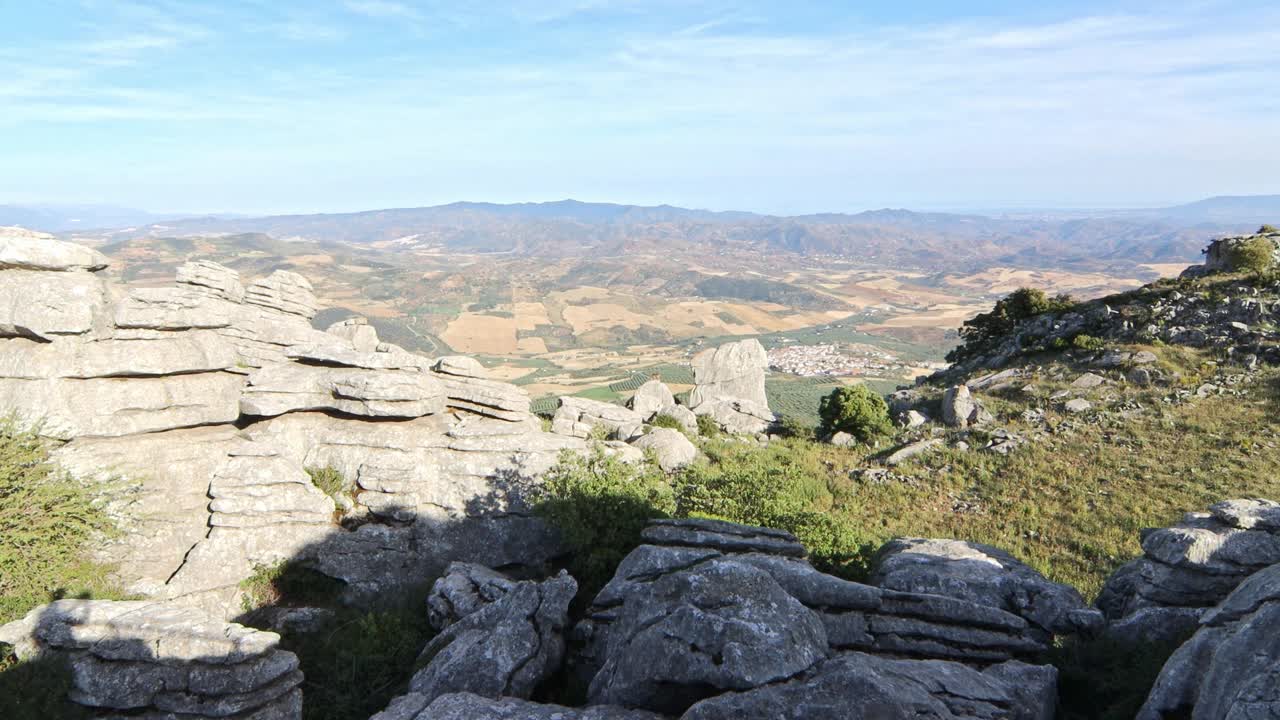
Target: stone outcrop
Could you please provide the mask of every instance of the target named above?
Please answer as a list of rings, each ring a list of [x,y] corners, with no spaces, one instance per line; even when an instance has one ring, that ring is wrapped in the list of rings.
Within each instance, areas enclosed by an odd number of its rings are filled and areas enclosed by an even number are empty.
[[[1091,634],[1098,632],[1104,623],[1101,613],[1087,605],[1078,591],[1071,587],[1052,582],[1005,551],[986,545],[950,539],[900,538],[886,543],[879,551],[869,579],[870,584],[895,591],[941,595],[969,601],[1001,609],[1020,616],[1039,628],[1056,635]]]
[[[1190,512],[1175,527],[1146,530],[1142,537],[1143,556],[1124,565],[1109,578],[1098,598],[1097,604],[1110,620],[1118,620],[1149,608],[1180,608],[1197,613],[1219,603],[1247,577],[1263,568],[1280,562],[1280,504],[1263,500],[1231,500],[1214,505],[1206,512]]]
[[[513,698],[492,699],[469,693],[459,693],[443,695],[428,705],[423,705],[421,696],[412,693],[396,699],[386,710],[374,716],[369,720],[664,720],[663,716],[639,710],[633,710],[616,706],[594,706],[583,708],[572,708],[556,705],[546,705]]]
[[[651,430],[633,442],[633,446],[653,453],[657,463],[665,472],[672,472],[694,461],[698,455],[698,450],[682,432],[673,429],[657,427]]]
[[[194,608],[168,603],[137,601],[62,600],[33,609],[26,617],[0,628],[0,642],[12,645],[20,659],[51,655],[66,659],[71,671],[70,700],[105,717],[118,713],[150,719],[175,718],[190,720],[229,718],[236,720],[297,720],[301,718],[303,678],[296,655],[278,648],[279,636],[219,620]]]
[[[365,353],[377,352],[379,344],[377,329],[369,324],[367,318],[355,317],[340,321],[329,326],[325,332],[347,340],[356,352]]]
[[[442,630],[456,622],[503,598],[517,586],[516,582],[507,576],[480,565],[466,562],[452,562],[448,567],[444,575],[435,582],[427,599],[429,624],[438,631]]]
[[[559,406],[553,419],[552,428],[553,433],[584,439],[590,437],[595,428],[600,427],[612,438],[627,440],[640,434],[643,420],[640,414],[633,410],[619,405],[572,396],[566,396],[559,399]]]
[[[106,268],[109,263],[108,259],[98,251],[71,243],[58,240],[53,235],[12,227],[0,227],[0,270],[30,270],[56,272],[79,271],[97,271]]]
[[[1174,717],[1189,717],[1198,720],[1243,720],[1247,718],[1271,718],[1280,716],[1280,565],[1274,565],[1253,574],[1238,585],[1220,604],[1204,613],[1199,630],[1168,659],[1136,720],[1161,720]]]
[[[724,430],[735,434],[752,434],[764,432],[776,419],[770,410],[765,390],[765,376],[768,366],[767,354],[758,340],[751,339],[727,344],[700,352],[692,358],[695,386],[689,397],[689,406],[696,415],[710,415]]]
[[[942,399],[942,421],[946,426],[958,428],[965,428],[989,421],[990,417],[977,399],[973,397],[969,385],[959,385],[948,388],[944,393]]]
[[[444,411],[445,398],[443,385],[428,373],[398,370],[370,370],[362,368],[330,367],[292,363],[268,365],[251,373],[240,400],[241,415],[268,417],[296,411],[328,410],[346,414],[373,417],[415,418]]]
[[[614,702],[674,714],[710,697],[787,680],[814,669],[831,654],[856,652],[991,665],[1034,655],[1047,649],[1051,635],[1020,616],[997,607],[956,597],[890,590],[847,581],[818,572],[804,560],[805,548],[788,533],[709,520],[658,520],[643,532],[644,543],[625,558],[611,581],[596,596],[585,620],[575,628],[575,674],[589,682],[592,702]]]
[[[1280,232],[1270,232],[1244,236],[1225,237],[1212,241],[1204,251],[1205,257],[1203,265],[1188,268],[1187,275],[1202,275],[1223,272],[1237,272],[1242,269],[1236,266],[1238,251],[1241,246],[1259,239],[1270,242],[1273,247],[1273,264],[1280,263]]]
[[[667,385],[660,380],[654,379],[646,382],[638,388],[628,402],[628,406],[641,416],[643,421],[649,421],[656,415],[662,412],[667,408],[676,406],[676,400]]]

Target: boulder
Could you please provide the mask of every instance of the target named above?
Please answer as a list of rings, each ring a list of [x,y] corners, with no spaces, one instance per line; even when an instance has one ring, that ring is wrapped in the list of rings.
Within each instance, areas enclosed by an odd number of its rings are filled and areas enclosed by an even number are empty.
[[[957,385],[947,389],[942,398],[942,422],[949,427],[965,428],[980,424],[989,420],[990,416],[972,395],[968,386],[964,385]]]
[[[115,307],[114,324],[120,328],[162,330],[176,330],[226,328],[232,324],[236,306],[225,300],[212,294],[185,287],[158,287],[154,288],[135,288]]]
[[[1098,597],[1097,605],[1110,620],[1118,620],[1146,607],[1205,608],[1218,604],[1248,576],[1263,568],[1280,562],[1280,504],[1266,500],[1242,499],[1217,503],[1207,512],[1188,513],[1173,527],[1145,530],[1142,537],[1143,556],[1121,567],[1108,579]]]
[[[665,383],[657,379],[652,379],[640,386],[628,401],[628,407],[637,412],[644,421],[648,421],[666,408],[676,406],[675,398]]]
[[[267,417],[304,410],[331,410],[359,416],[412,418],[441,412],[444,408],[445,392],[441,383],[430,374],[397,370],[369,370],[357,368],[334,368],[289,363],[268,365],[251,373],[240,401],[240,411],[245,415]]]
[[[523,389],[510,383],[437,371],[435,376],[443,387],[448,407],[511,422],[520,422],[529,420],[531,400]]]
[[[578,397],[566,396],[559,399],[559,407],[554,417],[551,429],[553,433],[572,437],[589,438],[594,428],[601,427],[613,437],[623,440],[629,440],[633,436],[638,434],[643,421],[639,413],[619,405]]]
[[[765,376],[768,366],[767,353],[757,339],[751,339],[725,344],[713,349],[704,350],[693,357],[691,362],[695,378],[695,386],[690,396],[689,406],[696,411],[703,404],[735,401],[748,403],[767,410],[768,402],[765,392]]]
[[[1092,403],[1085,399],[1081,398],[1076,398],[1068,400],[1062,404],[1062,410],[1070,414],[1078,414],[1086,412],[1092,409]]]
[[[941,595],[965,600],[1001,609],[1020,616],[1048,632],[1060,635],[1097,632],[1103,626],[1103,618],[1100,612],[1089,607],[1075,588],[1049,581],[1041,574],[1004,551],[989,545],[946,539],[899,538],[888,542],[878,551],[868,582],[879,587],[904,592]]]
[[[595,706],[578,708],[541,704],[509,697],[493,699],[470,693],[455,693],[443,695],[428,704],[424,695],[412,693],[398,698],[383,712],[374,716],[369,720],[664,720],[663,716],[639,710],[633,710],[616,706]]]
[[[1056,702],[1056,670],[1051,666],[1033,666],[1011,661],[982,671],[956,662],[884,658],[856,652],[838,655],[794,679],[742,692],[728,693],[697,703],[681,716],[681,720],[772,720],[776,718],[803,718],[807,720],[842,720],[857,718],[892,720],[914,718],[945,720],[986,720],[1003,717],[1012,720],[1053,720]]]
[[[489,605],[502,599],[517,586],[517,582],[498,572],[473,563],[461,562],[451,562],[442,577],[435,581],[427,600],[429,622],[438,632]]]
[[[665,415],[674,419],[684,428],[686,432],[692,435],[697,435],[699,432],[697,424],[697,415],[686,407],[676,404],[672,404],[661,407],[657,412],[654,417]]]
[[[932,438],[909,443],[900,447],[888,455],[884,461],[886,465],[892,467],[945,445],[945,440],[941,438]]]
[[[58,240],[52,235],[24,230],[19,228],[0,227],[0,270],[20,269],[51,272],[80,271],[98,271],[108,266],[109,260],[100,252],[80,245]]]
[[[439,359],[433,368],[438,373],[465,378],[488,379],[488,372],[478,360],[467,356],[447,356]]]
[[[193,720],[228,717],[291,720],[301,719],[301,686],[303,678],[296,655],[278,648],[279,635],[221,621],[197,609],[175,604],[143,601],[62,600],[34,609],[23,618],[0,628],[0,642],[11,644],[20,658],[48,655],[65,658],[71,667],[70,700],[106,716],[114,711],[146,718],[178,717]]]
[[[748,401],[728,400],[703,402],[692,411],[698,416],[710,416],[722,430],[731,434],[755,435],[765,432],[776,422],[776,416],[768,409],[767,405],[760,405]]]
[[[1071,387],[1078,389],[1090,389],[1095,388],[1106,383],[1106,378],[1094,373],[1084,373],[1071,382]]]
[[[653,428],[648,433],[633,441],[632,445],[643,450],[653,452],[659,466],[666,472],[672,472],[692,462],[698,456],[698,450],[681,431],[667,428]]]
[[[563,632],[568,622],[568,607],[577,590],[577,583],[562,571],[559,576],[542,582],[519,582],[500,599],[451,624],[431,641],[422,652],[419,662],[425,664],[410,680],[410,691],[426,698],[428,702],[448,693],[467,692],[491,698],[506,697],[528,698],[539,685],[559,668],[565,645]]]
[[[132,338],[116,338],[92,340],[81,337],[62,338],[55,342],[38,342],[23,338],[0,339],[0,377],[14,379],[137,377],[213,372],[234,368],[237,357],[234,348],[218,335],[208,330]]]
[[[259,306],[287,314],[296,315],[308,320],[315,316],[318,306],[310,282],[304,277],[291,271],[277,270],[267,277],[256,280],[245,289],[245,303]]]
[[[379,342],[376,328],[369,324],[367,319],[362,317],[347,318],[331,325],[325,331],[330,334],[347,340],[356,352],[367,353],[376,352]]]
[[[1168,659],[1136,720],[1161,720],[1172,717],[1189,717],[1198,720],[1242,720],[1246,718],[1271,718],[1280,716],[1280,565],[1273,565],[1248,577],[1217,606],[1203,614],[1198,631]]]
[[[86,271],[48,272],[16,270],[0,270],[0,337],[23,337],[52,340],[60,336],[85,334],[95,329],[104,314],[107,302],[105,286],[101,278]]]
[[[199,292],[235,303],[243,303],[245,292],[238,272],[212,261],[197,260],[184,263],[176,271],[176,283],[191,286]]]

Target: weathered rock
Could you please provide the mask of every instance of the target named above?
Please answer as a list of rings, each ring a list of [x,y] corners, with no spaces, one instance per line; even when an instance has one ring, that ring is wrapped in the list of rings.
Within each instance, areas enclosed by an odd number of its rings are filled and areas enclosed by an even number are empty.
[[[394,700],[387,710],[374,716],[369,720],[664,720],[663,716],[639,710],[632,710],[616,706],[595,706],[579,708],[540,704],[514,698],[492,699],[469,693],[445,694],[428,704],[423,695],[411,693]]]
[[[599,426],[618,439],[629,440],[633,429],[639,430],[643,420],[638,412],[618,405],[572,396],[560,397],[560,404],[553,419],[552,432],[557,434],[581,438],[589,438],[593,428]]]
[[[0,339],[0,377],[15,379],[134,377],[185,374],[226,370],[235,366],[236,350],[216,334],[206,330],[126,339],[88,340],[82,337],[61,338],[54,342],[38,342],[23,338]]]
[[[1020,616],[1049,632],[1060,635],[1097,632],[1104,623],[1101,613],[1089,607],[1075,588],[1051,582],[1038,572],[1002,550],[991,546],[957,540],[939,539],[901,538],[886,543],[879,551],[869,579],[870,584],[897,591],[948,596],[998,608]]]
[[[297,315],[309,320],[316,314],[318,308],[311,284],[305,277],[291,271],[277,270],[267,277],[254,281],[245,290],[245,303],[256,305],[288,314]]]
[[[176,274],[176,283],[192,286],[200,292],[235,303],[240,303],[244,301],[245,292],[238,272],[215,262],[203,260],[188,261],[178,268]]]
[[[710,416],[722,430],[731,434],[757,434],[765,432],[776,420],[776,416],[764,405],[759,405],[748,401],[731,400],[727,401],[713,401],[705,402],[695,408],[694,413],[699,416]]]
[[[1205,250],[1205,260],[1202,267],[1195,268],[1200,274],[1222,272],[1234,272],[1242,270],[1234,265],[1238,256],[1237,251],[1240,247],[1257,239],[1269,240],[1273,246],[1273,264],[1280,263],[1280,233],[1254,234],[1256,235],[1225,237],[1211,241],[1209,245]]]
[[[433,368],[438,373],[466,378],[488,379],[488,372],[478,360],[465,356],[447,356],[439,359]]]
[[[341,342],[337,341],[333,343],[296,345],[288,347],[284,352],[285,358],[304,364],[337,367],[360,368],[372,370],[405,370],[419,372],[427,371],[431,363],[431,359],[403,351],[385,350],[366,352],[357,351]]]
[[[122,378],[113,377],[97,378],[0,379],[0,406],[33,423],[39,423],[42,434],[57,439],[118,436],[234,421],[239,415],[239,395],[244,377],[232,373],[211,372],[152,377]]]
[[[431,700],[448,693],[467,692],[491,698],[506,697],[528,698],[542,681],[558,669],[564,650],[564,629],[568,620],[568,607],[577,590],[577,583],[563,571],[558,577],[538,583],[526,581],[516,584],[505,596],[450,625],[427,645],[419,659],[427,664],[412,677],[409,690]]]
[[[1274,565],[1255,573],[1245,580],[1216,607],[1206,612],[1195,635],[1168,659],[1137,718],[1141,720],[1161,720],[1172,717],[1189,717],[1198,720],[1244,720],[1248,718],[1271,718],[1280,716],[1280,565]]]
[[[156,288],[135,288],[115,307],[114,322],[118,328],[133,328],[157,330],[176,330],[226,328],[232,324],[236,306],[212,294],[185,287],[160,287]]]
[[[1126,374],[1126,380],[1131,383],[1139,387],[1147,387],[1151,385],[1153,381],[1153,375],[1151,370],[1145,367],[1135,367]]]
[[[512,422],[521,422],[530,419],[530,398],[523,389],[509,383],[485,379],[477,377],[443,373],[438,370],[436,375],[444,390],[447,405],[453,408]]]
[[[502,599],[518,585],[516,581],[496,571],[473,563],[461,562],[451,562],[443,576],[434,583],[427,600],[429,623],[437,630],[441,630],[489,605]]]
[[[1062,408],[1065,412],[1072,414],[1078,414],[1086,412],[1092,409],[1092,403],[1085,399],[1081,398],[1074,398],[1063,403]]]
[[[826,631],[816,615],[784,591],[768,573],[745,564],[712,559],[687,572],[669,574],[630,593],[611,631],[604,665],[591,682],[589,697],[593,704],[617,704],[668,713],[679,713],[695,702],[727,690],[743,690],[786,679],[809,668],[827,655]]]
[[[887,456],[884,461],[886,465],[892,467],[913,458],[927,453],[944,445],[946,441],[942,438],[931,438],[910,443],[899,448]]]
[[[979,402],[974,398],[967,385],[959,385],[948,388],[944,393],[942,400],[942,420],[944,424],[950,427],[964,428],[979,424],[989,418]]]
[[[767,354],[758,340],[751,339],[726,344],[697,353],[691,360],[695,377],[695,387],[690,395],[689,406],[697,412],[700,405],[712,403],[743,402],[768,410],[768,402],[765,392],[765,376],[768,366]]]
[[[272,364],[254,371],[250,376],[240,401],[240,411],[245,415],[269,417],[295,411],[316,410],[331,410],[360,416],[413,418],[441,412],[444,408],[444,388],[436,378],[428,374],[396,370],[369,370],[357,368],[335,368],[295,364]]]
[[[11,644],[21,659],[44,653],[67,658],[71,668],[72,685],[68,696],[73,702],[106,713],[117,710],[144,717],[206,718],[247,717],[277,720],[296,720],[301,717],[301,684],[303,679],[296,656],[278,648],[279,635],[222,622],[197,609],[174,604],[143,601],[63,600],[33,609],[26,617],[0,628],[0,642]]]
[[[51,340],[59,336],[84,334],[93,331],[103,316],[106,305],[105,285],[98,276],[85,271],[45,272],[26,270],[0,270],[0,337],[24,337]]]
[[[909,429],[921,426],[928,422],[929,418],[925,414],[913,409],[905,412],[902,416],[902,422],[903,426]]]
[[[327,333],[347,340],[356,352],[367,353],[376,352],[379,344],[378,334],[376,328],[369,324],[367,319],[362,317],[355,317],[346,319],[333,324],[326,329]]]
[[[633,442],[634,447],[653,452],[659,466],[666,472],[672,472],[694,461],[699,453],[697,449],[681,431],[667,428],[654,428]]]
[[[959,663],[935,660],[913,660],[882,658],[862,653],[846,653],[826,661],[798,678],[743,692],[728,693],[695,704],[680,720],[772,720],[776,718],[803,718],[807,720],[844,720],[850,718],[894,720],[914,718],[945,720],[1053,720],[1056,701],[1056,670],[1051,666],[1034,666],[1011,662],[981,671]]]
[[[666,407],[676,406],[675,398],[665,383],[657,379],[652,379],[640,386],[628,402],[628,406],[638,414],[643,421],[649,421]]]
[[[692,435],[697,435],[699,432],[697,424],[697,415],[686,407],[675,404],[670,404],[659,409],[655,416],[665,416],[673,418],[684,428],[686,432]]]
[[[0,270],[16,269],[42,271],[95,271],[104,269],[110,261],[100,252],[80,245],[58,240],[54,236],[15,228],[0,227]]]
[[[1106,383],[1106,378],[1094,373],[1084,373],[1077,378],[1071,383],[1071,387],[1078,389],[1089,389],[1094,388]]]
[[[1280,529],[1277,522],[1278,504],[1265,500],[1231,500],[1211,506],[1210,512],[1189,513],[1174,527],[1144,531],[1142,541],[1144,556],[1121,567],[1108,579],[1097,600],[1098,607],[1112,620],[1122,618],[1143,608],[1157,607],[1208,608],[1218,603],[1248,576],[1263,568],[1280,562]]]

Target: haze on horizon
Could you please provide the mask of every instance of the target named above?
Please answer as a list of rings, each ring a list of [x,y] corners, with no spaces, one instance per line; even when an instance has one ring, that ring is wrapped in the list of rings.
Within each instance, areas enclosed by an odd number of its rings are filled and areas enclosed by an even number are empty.
[[[1280,6],[1265,2],[1123,3],[1080,2],[1030,9],[1016,2],[869,4],[852,11],[842,2],[752,3],[607,0],[507,0],[464,11],[444,2],[338,0],[310,3],[57,0],[0,5],[0,203],[106,203],[158,211],[331,212],[440,204],[462,199],[511,202],[565,198],[789,214],[874,208],[1155,207],[1211,196],[1280,193]]]

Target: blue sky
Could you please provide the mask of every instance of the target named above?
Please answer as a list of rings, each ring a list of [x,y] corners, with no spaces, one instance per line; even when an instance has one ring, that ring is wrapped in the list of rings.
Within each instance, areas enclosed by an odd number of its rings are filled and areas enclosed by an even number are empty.
[[[887,206],[921,208],[1148,205],[1178,202],[1216,194],[1280,193],[1280,4],[1269,2],[1140,3],[910,2],[889,3],[578,0],[501,0],[473,3],[379,0],[71,1],[0,0],[0,202],[108,203],[164,211],[313,212],[437,204],[457,200],[521,201],[565,198],[779,212],[848,211]]]

